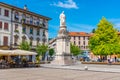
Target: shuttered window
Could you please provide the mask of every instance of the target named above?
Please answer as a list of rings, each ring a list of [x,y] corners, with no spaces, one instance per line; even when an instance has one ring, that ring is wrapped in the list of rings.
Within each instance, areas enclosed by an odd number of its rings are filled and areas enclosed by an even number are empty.
[[[4,46],[8,46],[8,37],[6,36],[4,36],[3,40],[3,44]]]
[[[4,11],[4,16],[9,17],[9,11],[7,10]]]
[[[4,23],[4,30],[8,30],[8,23]]]
[[[2,21],[0,21],[0,29],[2,29]]]

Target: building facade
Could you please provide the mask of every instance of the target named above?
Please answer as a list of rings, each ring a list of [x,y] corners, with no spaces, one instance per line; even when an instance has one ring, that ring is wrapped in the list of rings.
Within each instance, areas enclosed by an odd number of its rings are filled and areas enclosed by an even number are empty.
[[[49,48],[53,48],[55,51],[56,45],[56,38],[52,38],[54,39],[49,40]]]
[[[88,45],[89,47],[88,41],[89,43],[89,39],[91,35],[90,33],[82,32],[69,32],[70,40],[71,43],[77,46],[82,50],[83,50],[84,53],[86,53],[87,57],[90,52],[89,49]],[[56,46],[56,39],[53,39],[49,41],[49,47],[51,48],[55,48]]]
[[[43,16],[32,12],[28,10],[26,6],[25,5],[24,9],[18,8],[18,7],[3,3],[0,2],[0,46],[2,47],[7,46],[8,48],[13,47],[11,48],[15,48],[23,41],[28,41],[32,47],[36,47],[36,45],[40,44],[38,43],[43,43],[47,44],[48,42],[48,22],[50,19],[49,17]]]
[[[75,45],[79,47],[81,50],[85,51],[89,51],[88,44],[90,36],[90,34],[89,33],[81,32],[69,32],[70,38],[71,36],[70,42]]]

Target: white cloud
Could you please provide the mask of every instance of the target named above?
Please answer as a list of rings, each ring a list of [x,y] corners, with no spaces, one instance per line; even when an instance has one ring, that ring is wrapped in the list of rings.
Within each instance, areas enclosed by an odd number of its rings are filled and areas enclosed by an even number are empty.
[[[110,22],[115,23],[120,22],[120,18],[111,18],[113,19],[108,19]]]
[[[53,3],[52,5],[59,7],[67,8],[71,9],[70,8],[78,9],[79,7],[75,4],[77,3],[72,0],[67,0],[63,2],[59,1],[57,2],[59,3]]]
[[[115,28],[119,29],[120,31],[120,22],[118,23],[116,23],[114,24]]]
[[[114,18],[110,19],[107,19],[114,24],[114,27],[120,30],[120,18]]]

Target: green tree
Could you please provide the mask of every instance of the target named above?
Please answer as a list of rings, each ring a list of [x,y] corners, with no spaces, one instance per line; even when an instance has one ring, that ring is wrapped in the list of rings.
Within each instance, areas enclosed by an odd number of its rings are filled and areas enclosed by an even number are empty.
[[[70,44],[70,52],[74,55],[72,56],[76,56],[80,54],[81,52],[80,48],[77,46],[73,44]]]
[[[30,50],[30,44],[26,41],[22,41],[24,42],[21,42],[19,47],[20,47],[21,50],[28,50],[26,51]]]
[[[53,48],[52,48],[50,49],[49,50],[49,55],[52,56],[53,56],[55,52]]]
[[[92,29],[92,33],[95,33],[95,29],[96,28]]]
[[[107,21],[106,18],[103,17],[100,21],[96,30],[95,31],[94,35],[90,38],[89,43],[90,50],[96,55],[103,55],[101,56],[106,55],[110,55],[120,53],[120,39],[118,35],[117,29],[114,29],[113,24]]]
[[[36,52],[39,54],[36,56],[42,56],[42,60],[44,60],[45,53],[47,52],[48,48],[48,46],[44,44],[39,44],[36,48]]]

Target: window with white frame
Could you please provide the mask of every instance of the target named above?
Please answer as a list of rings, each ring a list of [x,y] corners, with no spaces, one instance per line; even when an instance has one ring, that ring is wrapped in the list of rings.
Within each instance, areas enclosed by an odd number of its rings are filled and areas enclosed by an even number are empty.
[[[5,8],[4,12],[4,16],[9,17],[9,10],[6,10]]]
[[[9,30],[9,25],[6,21],[4,24],[4,30]]]

